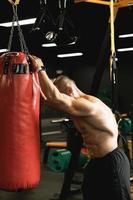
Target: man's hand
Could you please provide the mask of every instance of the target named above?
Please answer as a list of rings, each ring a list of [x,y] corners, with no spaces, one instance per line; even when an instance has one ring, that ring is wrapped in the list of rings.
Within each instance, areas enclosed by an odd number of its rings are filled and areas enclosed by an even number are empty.
[[[39,71],[43,68],[44,68],[44,65],[41,59],[33,55],[29,55],[30,61],[34,70],[38,72]]]

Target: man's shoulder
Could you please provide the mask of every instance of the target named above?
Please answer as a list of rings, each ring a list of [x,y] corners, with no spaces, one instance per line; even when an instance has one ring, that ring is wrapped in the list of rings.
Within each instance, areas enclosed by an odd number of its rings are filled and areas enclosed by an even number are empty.
[[[78,100],[82,99],[85,99],[89,101],[98,101],[98,98],[95,97],[91,95],[83,94],[85,95],[82,95],[76,99],[80,99]]]

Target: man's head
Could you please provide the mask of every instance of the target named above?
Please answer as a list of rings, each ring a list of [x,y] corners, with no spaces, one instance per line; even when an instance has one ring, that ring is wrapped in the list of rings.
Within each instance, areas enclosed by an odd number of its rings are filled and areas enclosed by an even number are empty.
[[[64,93],[70,96],[73,96],[74,90],[76,89],[76,85],[75,82],[68,77],[63,75],[58,76],[54,81],[53,80],[54,85],[58,88],[60,92]]]

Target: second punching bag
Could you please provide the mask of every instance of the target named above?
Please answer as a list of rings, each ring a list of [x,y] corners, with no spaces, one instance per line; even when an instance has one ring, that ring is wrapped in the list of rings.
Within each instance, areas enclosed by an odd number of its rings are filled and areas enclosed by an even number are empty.
[[[9,190],[13,191],[20,189],[28,189],[36,187],[39,183],[40,179],[40,142],[39,119],[39,113],[40,91],[38,86],[39,82],[36,72],[31,73],[29,65],[27,60],[27,56],[21,52],[10,52],[0,56],[0,189]]]

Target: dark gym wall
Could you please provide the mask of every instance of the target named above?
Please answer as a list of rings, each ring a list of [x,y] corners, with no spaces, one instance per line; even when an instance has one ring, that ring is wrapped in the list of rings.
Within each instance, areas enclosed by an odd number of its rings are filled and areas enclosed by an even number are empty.
[[[93,77],[95,70],[95,65],[93,64],[89,64],[85,62],[83,57],[77,57],[79,58],[74,57],[76,58],[56,59],[48,59],[46,60],[46,64],[47,72],[50,77],[50,78],[54,78],[58,76],[58,71],[61,70],[62,70],[62,74],[69,76],[69,77],[75,81],[78,87],[82,90],[87,93],[89,93],[91,84],[92,82]]]
[[[96,69],[96,65],[94,64],[90,64],[86,63],[82,57],[78,58],[60,59],[51,60],[48,59],[46,63],[47,71],[48,75],[52,78],[58,76],[56,72],[56,71],[61,69],[63,70],[63,74],[68,76],[74,80],[79,88],[84,92],[89,94],[94,74]],[[122,59],[120,55],[117,63],[116,61],[116,63],[118,71],[118,107],[120,112],[129,112],[131,108],[131,104],[133,104],[133,86],[132,88],[133,82],[133,61],[131,64],[131,54],[129,53],[124,56],[125,58],[126,59]],[[101,98],[101,94],[104,95],[104,94],[108,96],[110,98],[112,94],[111,91],[111,85],[109,67],[107,66],[103,74],[99,88],[98,96]],[[47,113],[46,113],[45,117],[50,117],[50,115],[51,109],[47,109]],[[52,115],[57,116],[61,115],[60,113],[55,111],[56,112],[52,112]],[[44,111],[45,113],[45,108]]]
[[[123,52],[122,55],[119,55],[118,75],[119,91],[119,100],[120,108],[122,112],[128,112],[132,109],[133,103],[133,57],[132,52]]]

